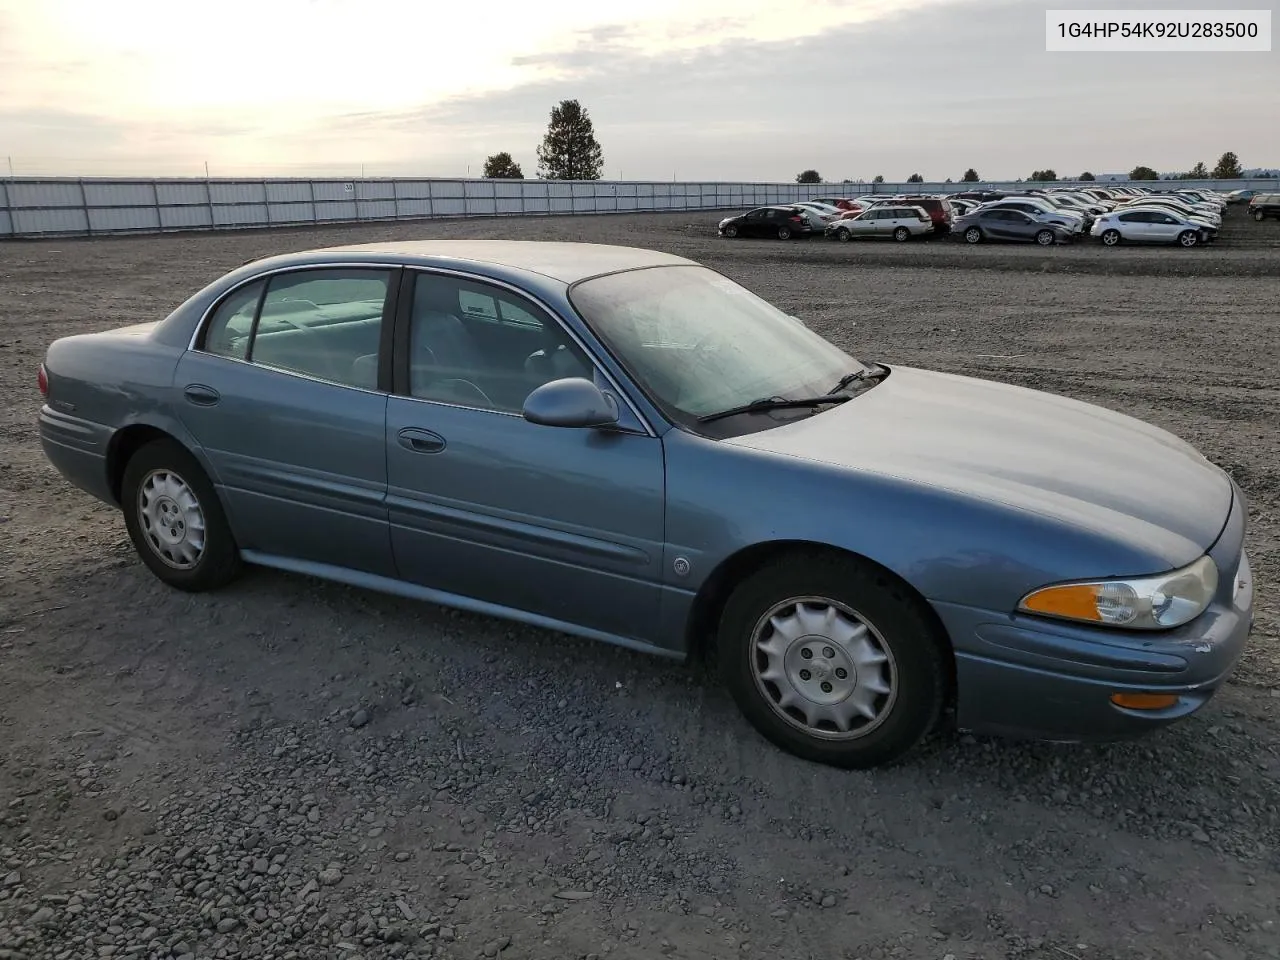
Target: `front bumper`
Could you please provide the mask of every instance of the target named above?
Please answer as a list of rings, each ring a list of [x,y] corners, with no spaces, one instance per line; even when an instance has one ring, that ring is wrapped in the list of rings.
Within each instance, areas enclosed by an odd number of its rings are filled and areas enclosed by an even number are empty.
[[[1054,622],[1034,617],[991,612],[952,604],[934,604],[952,639],[956,655],[958,725],[979,732],[1035,739],[1070,741],[1113,740],[1137,736],[1189,716],[1204,706],[1230,675],[1244,650],[1253,620],[1253,588],[1243,547],[1244,505],[1238,491],[1226,527],[1210,553],[1220,569],[1219,595],[1203,614],[1185,627],[1164,633],[1132,633]],[[1114,705],[1111,695],[1124,692],[1175,694],[1178,700],[1162,710],[1133,710]]]

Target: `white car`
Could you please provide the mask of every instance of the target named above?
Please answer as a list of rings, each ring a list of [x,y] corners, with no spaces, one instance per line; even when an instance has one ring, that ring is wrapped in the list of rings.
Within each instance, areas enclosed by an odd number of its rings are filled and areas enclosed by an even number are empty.
[[[1117,210],[1104,215],[1096,220],[1090,232],[1092,236],[1099,238],[1104,245],[1115,246],[1122,241],[1141,243],[1177,243],[1184,247],[1193,247],[1212,239],[1213,228],[1207,222],[1182,216],[1166,208],[1157,206],[1143,207],[1138,206]]]
[[[816,232],[823,232],[829,224],[840,216],[844,211],[832,206],[814,201],[803,201],[790,204],[800,210],[802,214],[809,222],[812,229]]]
[[[1214,210],[1192,205],[1183,200],[1160,197],[1153,197],[1121,205],[1113,213],[1138,207],[1145,208],[1155,206],[1167,209],[1176,215],[1205,220],[1220,228],[1222,218],[1220,213]]]
[[[1077,212],[1087,213],[1091,216],[1097,216],[1108,211],[1114,207],[1114,203],[1104,203],[1086,195],[1062,191],[1053,193],[1053,198],[1068,209]]]

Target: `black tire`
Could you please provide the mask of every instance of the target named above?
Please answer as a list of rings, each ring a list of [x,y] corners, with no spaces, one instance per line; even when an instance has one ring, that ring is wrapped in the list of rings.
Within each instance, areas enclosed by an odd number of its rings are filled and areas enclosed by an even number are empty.
[[[911,235],[908,229],[900,226],[894,230],[892,235],[894,240],[900,242],[904,242],[910,239]]]
[[[1184,247],[1189,248],[1197,246],[1200,242],[1200,236],[1198,232],[1194,230],[1186,230],[1181,233],[1178,238],[1179,244]]]
[[[1263,211],[1259,210],[1254,212],[1253,217],[1255,221],[1260,223],[1264,221],[1265,215]]]
[[[849,242],[852,238],[851,232],[846,228],[841,227],[835,231],[835,235],[838,240],[842,242]]]
[[[1037,244],[1043,246],[1052,245],[1055,240],[1055,236],[1052,230],[1044,229],[1037,232],[1035,239]]]
[[[1122,238],[1120,232],[1114,229],[1107,229],[1101,236],[1102,243],[1107,246],[1113,246],[1118,245]]]
[[[782,226],[778,228],[777,235],[779,240],[785,241],[791,239],[792,235],[792,229],[786,226]]]
[[[966,229],[963,235],[966,242],[973,244],[981,242],[984,238],[980,228],[974,226]]]
[[[742,581],[727,600],[718,629],[717,654],[722,676],[739,708],[755,729],[776,746],[806,760],[849,769],[887,765],[909,754],[934,726],[946,698],[949,646],[921,600],[901,582],[873,564],[855,557],[799,552],[770,563]],[[881,716],[865,732],[837,740],[838,734],[809,727],[799,718],[785,719],[773,700],[777,687],[771,692],[767,680],[757,680],[759,652],[752,641],[758,628],[767,629],[765,618],[777,605],[798,597],[822,598],[855,613],[870,629],[868,634],[889,653],[892,676]],[[827,671],[839,658],[822,661]]]
[[[217,494],[200,464],[183,446],[173,440],[161,439],[145,444],[129,460],[124,471],[121,488],[121,503],[129,535],[139,556],[157,578],[172,587],[191,592],[214,590],[232,581],[242,569],[239,551]],[[151,478],[163,479],[163,474],[170,474],[180,480],[193,496],[204,525],[203,547],[189,566],[180,567],[164,560],[149,531],[159,538],[162,534],[145,518],[140,499],[143,485]],[[188,531],[183,528],[184,543]]]
[[[724,228],[723,235],[727,238],[736,238],[738,235],[738,228],[734,225],[730,224]]]

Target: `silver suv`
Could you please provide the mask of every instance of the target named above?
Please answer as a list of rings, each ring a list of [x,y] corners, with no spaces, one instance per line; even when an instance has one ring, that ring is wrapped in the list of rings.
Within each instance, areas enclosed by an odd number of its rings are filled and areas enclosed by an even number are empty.
[[[824,232],[827,236],[842,241],[848,241],[853,239],[875,237],[885,239],[890,238],[902,242],[934,231],[934,224],[928,212],[922,207],[906,205],[883,205],[866,210],[854,217],[838,219],[827,226]]]

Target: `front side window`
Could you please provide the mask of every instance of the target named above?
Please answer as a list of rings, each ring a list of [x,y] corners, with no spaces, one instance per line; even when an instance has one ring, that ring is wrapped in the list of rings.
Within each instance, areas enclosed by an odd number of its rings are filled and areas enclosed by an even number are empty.
[[[714,271],[700,266],[674,266],[635,270],[593,278],[573,286],[569,296],[575,308],[653,401],[676,422],[693,423],[696,418],[766,398],[801,398],[829,392],[844,375],[864,368],[861,363],[771,304]]]
[[[355,268],[306,270],[279,274],[236,290],[216,310],[205,335],[205,351],[248,361],[258,365],[354,387],[376,390],[383,312],[390,284],[391,271]]]
[[[531,390],[551,380],[573,377],[593,378],[594,366],[562,326],[536,304],[502,287],[450,275],[421,273],[415,277],[411,312],[408,362],[410,395],[419,399],[518,414]]]

